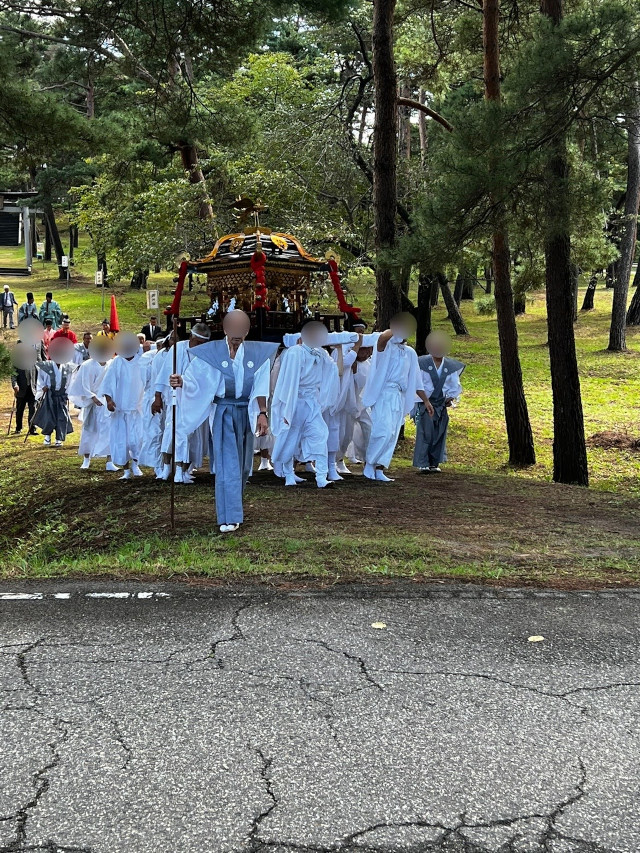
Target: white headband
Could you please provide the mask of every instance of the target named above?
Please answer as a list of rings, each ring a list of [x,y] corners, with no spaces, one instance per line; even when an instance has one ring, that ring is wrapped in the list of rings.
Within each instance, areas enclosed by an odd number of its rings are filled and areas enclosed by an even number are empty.
[[[194,336],[202,340],[209,340],[210,338],[210,334],[209,336],[205,336],[195,332],[194,332],[192,328],[191,332],[191,336]]]

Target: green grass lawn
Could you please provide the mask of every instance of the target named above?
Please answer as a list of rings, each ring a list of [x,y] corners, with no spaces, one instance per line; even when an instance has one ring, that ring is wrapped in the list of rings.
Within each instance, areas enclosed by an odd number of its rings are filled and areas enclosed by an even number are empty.
[[[45,449],[38,439],[5,437],[12,397],[7,383],[0,394],[1,436],[0,504],[8,521],[1,546],[1,573],[6,577],[38,577],[70,574],[213,578],[252,575],[276,577],[282,582],[312,576],[325,583],[357,577],[453,578],[506,584],[529,583],[563,586],[640,583],[640,452],[595,444],[589,446],[590,490],[552,484],[552,409],[543,294],[536,294],[518,323],[523,368],[538,457],[536,466],[522,471],[505,467],[507,452],[495,318],[477,316],[470,301],[462,304],[471,336],[454,340],[453,355],[468,363],[461,404],[452,414],[447,471],[439,477],[422,477],[411,470],[412,424],[394,459],[397,483],[375,486],[357,476],[322,494],[310,485],[287,491],[273,476],[257,476],[247,492],[247,519],[241,534],[222,539],[216,531],[210,476],[199,473],[195,487],[177,487],[177,531],[169,528],[169,487],[148,477],[131,484],[120,483],[96,462],[89,472],[80,472],[76,431],[62,451]],[[601,289],[596,294],[595,311],[580,316],[576,328],[587,438],[606,431],[640,436],[639,329],[629,330],[629,353],[616,355],[606,352],[611,293]],[[92,286],[93,266],[87,261],[76,269],[69,288],[54,279],[55,265],[11,282],[20,301],[27,289],[33,290],[39,303],[48,288],[72,317],[74,330],[97,329],[103,315],[100,290]],[[133,291],[123,282],[115,288],[121,325],[137,332],[147,317],[144,292]],[[206,295],[197,289],[185,296],[184,313],[206,308]],[[161,305],[170,300],[172,275],[151,276],[151,285],[161,290]],[[450,327],[441,304],[434,311],[434,326],[449,331]],[[355,294],[370,319],[371,293]]]

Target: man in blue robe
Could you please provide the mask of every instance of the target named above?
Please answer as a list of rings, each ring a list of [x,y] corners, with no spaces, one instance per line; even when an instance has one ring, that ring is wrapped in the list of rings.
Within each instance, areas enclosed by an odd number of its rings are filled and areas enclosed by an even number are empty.
[[[214,406],[212,436],[215,465],[215,496],[217,519],[221,533],[236,531],[244,520],[243,505],[243,491],[252,470],[254,443],[254,435],[266,435],[268,428],[267,400],[269,395],[271,366],[278,347],[275,343],[245,341],[250,329],[250,319],[243,311],[234,310],[227,313],[223,325],[225,339],[201,344],[194,351],[195,357],[183,375],[172,374],[169,381],[172,388],[182,388],[181,404],[176,423],[181,434],[193,433],[210,416],[212,401]]]

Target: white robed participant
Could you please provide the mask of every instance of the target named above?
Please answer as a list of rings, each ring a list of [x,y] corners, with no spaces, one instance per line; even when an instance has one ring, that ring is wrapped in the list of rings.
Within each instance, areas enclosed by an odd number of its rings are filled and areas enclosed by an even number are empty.
[[[368,408],[363,405],[362,398],[370,372],[373,350],[373,346],[362,346],[359,350],[354,369],[354,391],[356,404],[353,421],[346,427],[344,441],[349,443],[343,450],[346,457],[356,463],[364,462],[371,432],[371,420]]]
[[[188,484],[193,482],[188,470],[201,467],[203,459],[209,448],[209,419],[208,414],[204,421],[194,430],[188,433],[183,432],[181,424],[176,420],[176,457],[175,482]],[[171,393],[170,378],[173,372],[173,352],[169,351],[156,378],[156,400],[170,400],[166,413],[161,449],[164,466],[161,478],[165,480],[171,471],[171,458],[173,454],[173,420],[175,407],[171,404]],[[198,323],[191,328],[190,339],[176,342],[176,374],[183,376],[196,356],[196,348],[209,341],[211,333],[209,327],[203,323]],[[177,410],[182,410],[182,389],[177,388]]]
[[[368,479],[389,482],[393,480],[384,474],[384,470],[389,467],[405,417],[414,409],[416,394],[423,403],[428,416],[433,416],[433,408],[424,390],[416,352],[407,343],[407,338],[415,327],[415,319],[407,314],[400,314],[393,318],[389,329],[381,334],[374,349],[369,377],[362,398],[363,404],[370,409],[371,423],[371,432],[367,448],[364,475]]]
[[[69,397],[75,406],[81,410],[79,417],[82,428],[78,454],[83,457],[81,469],[89,469],[92,457],[106,457],[106,470],[111,472],[120,470],[111,460],[110,447],[110,421],[105,399],[102,392],[102,383],[109,361],[114,355],[114,348],[110,339],[103,337],[89,343],[90,358],[82,363],[74,375],[69,387]]]
[[[305,460],[315,460],[316,483],[320,489],[328,486],[328,451],[327,446],[329,431],[322,413],[336,403],[339,392],[338,366],[323,348],[328,338],[326,327],[321,323],[313,321],[303,327],[300,345],[291,346],[283,355],[271,405],[272,419],[271,429],[275,437],[272,459],[275,465],[282,465],[286,486],[295,486],[294,458],[299,451]]]
[[[140,358],[141,377],[143,382],[144,392],[142,409],[143,429],[143,436],[139,464],[153,468],[157,476],[161,474],[162,468],[161,446],[164,423],[164,409],[157,413],[152,409],[155,398],[155,386],[156,378],[167,352],[162,339],[150,344],[148,349]]]
[[[128,480],[133,476],[144,476],[138,465],[142,442],[142,405],[144,390],[140,366],[139,343],[137,336],[130,333],[119,333],[114,341],[117,355],[109,364],[102,383],[102,393],[106,400],[110,418],[110,447],[113,462],[119,466],[127,466],[121,479]]]
[[[209,418],[212,402],[216,404],[213,416],[212,439],[215,460],[215,496],[217,519],[221,533],[236,531],[244,519],[243,492],[252,469],[255,432],[265,435],[268,430],[267,399],[269,395],[271,366],[278,344],[245,340],[251,328],[249,316],[238,309],[226,313],[223,324],[225,339],[202,344],[195,351],[196,356],[186,369],[184,376],[177,374],[171,376],[171,387],[183,389],[177,419],[181,435],[190,434]]]

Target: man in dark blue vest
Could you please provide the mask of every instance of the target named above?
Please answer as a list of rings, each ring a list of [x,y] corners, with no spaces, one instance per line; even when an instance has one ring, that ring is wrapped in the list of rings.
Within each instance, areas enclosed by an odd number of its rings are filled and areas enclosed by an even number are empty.
[[[200,345],[194,351],[195,357],[183,375],[172,374],[169,380],[172,388],[182,387],[181,401],[176,423],[181,434],[189,434],[195,431],[210,414],[212,400],[214,404],[212,437],[215,472],[215,499],[218,525],[222,533],[235,532],[243,521],[243,491],[252,470],[254,443],[254,434],[265,435],[268,429],[267,404],[271,366],[278,347],[275,343],[245,341],[250,329],[250,318],[242,311],[234,310],[227,313],[223,325],[226,338]]]
[[[440,473],[440,463],[446,460],[446,440],[449,422],[448,410],[462,393],[460,378],[466,365],[447,356],[451,342],[445,333],[434,332],[429,335],[426,341],[427,355],[419,357],[418,362],[422,375],[425,391],[434,410],[433,417],[425,416],[423,403],[418,403],[416,415],[416,441],[413,462],[414,467],[425,473]]]

